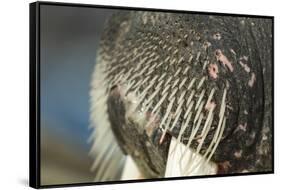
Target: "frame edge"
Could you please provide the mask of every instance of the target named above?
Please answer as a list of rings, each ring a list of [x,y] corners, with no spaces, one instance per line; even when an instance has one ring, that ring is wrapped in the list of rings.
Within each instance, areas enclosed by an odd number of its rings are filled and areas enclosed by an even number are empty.
[[[38,122],[40,122],[37,115],[38,111],[38,93],[37,95],[38,89],[38,63],[39,65],[38,58],[38,51],[39,45],[38,47],[39,21],[39,2],[34,2],[29,4],[29,73],[29,131],[29,186],[33,188],[40,188],[40,149],[39,144],[40,146],[40,133],[38,129]]]

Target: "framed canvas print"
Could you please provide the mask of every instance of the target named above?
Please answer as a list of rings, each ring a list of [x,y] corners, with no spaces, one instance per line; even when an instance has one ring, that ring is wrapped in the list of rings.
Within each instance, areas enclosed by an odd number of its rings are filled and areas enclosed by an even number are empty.
[[[244,15],[221,13],[168,10],[44,2],[35,2],[30,4],[30,186],[36,188],[64,186],[138,182],[197,178],[208,177],[265,174],[274,172],[273,125],[274,111],[273,107],[274,31],[274,18],[270,16]]]

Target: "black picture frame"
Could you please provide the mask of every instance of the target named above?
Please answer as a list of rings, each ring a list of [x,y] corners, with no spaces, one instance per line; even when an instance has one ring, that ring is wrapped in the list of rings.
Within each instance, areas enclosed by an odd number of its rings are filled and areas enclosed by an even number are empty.
[[[71,3],[51,2],[39,1],[29,4],[29,31],[30,45],[29,49],[30,55],[29,54],[30,59],[29,72],[30,70],[29,83],[30,88],[29,91],[29,120],[30,124],[29,129],[29,183],[30,187],[37,188],[69,187],[76,186],[100,185],[113,184],[159,181],[176,180],[219,177],[227,177],[249,175],[272,174],[274,173],[274,17],[272,16],[253,15],[210,12],[204,12],[180,10],[170,10],[150,8],[132,7],[109,6],[85,4]],[[218,175],[197,176],[183,177],[176,177],[156,179],[143,179],[137,180],[115,181],[99,182],[79,183],[67,184],[45,185],[41,185],[40,178],[40,157],[41,159],[40,150],[41,143],[40,134],[40,59],[40,8],[45,5],[72,7],[103,8],[110,9],[127,10],[171,12],[176,13],[192,13],[206,15],[213,14],[211,15],[239,17],[263,18],[272,19],[272,64],[273,62],[272,69],[272,121],[273,125],[272,132],[272,171],[252,173],[226,174]]]

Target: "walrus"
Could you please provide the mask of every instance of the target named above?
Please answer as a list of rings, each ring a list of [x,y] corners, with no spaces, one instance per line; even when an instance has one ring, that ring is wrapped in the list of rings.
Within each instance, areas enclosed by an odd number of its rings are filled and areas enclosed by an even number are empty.
[[[107,21],[101,38],[91,84],[91,124],[94,129],[92,137],[93,146],[90,152],[94,160],[93,169],[96,181],[118,180],[122,178],[121,174],[125,167],[126,157],[130,157],[136,166],[141,178],[157,178],[181,176],[228,174],[272,171],[272,64],[272,18],[263,17],[225,16],[206,14],[160,12],[150,11],[122,11],[114,14]]]

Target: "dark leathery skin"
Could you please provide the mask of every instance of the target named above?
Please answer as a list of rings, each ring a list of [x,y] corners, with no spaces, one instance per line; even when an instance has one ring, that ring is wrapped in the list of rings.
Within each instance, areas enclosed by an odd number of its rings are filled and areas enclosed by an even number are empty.
[[[216,127],[219,121],[219,115],[222,97],[225,89],[227,89],[225,114],[226,120],[226,126],[218,147],[211,160],[218,164],[218,173],[258,172],[272,170],[271,146],[272,132],[272,77],[272,60],[271,56],[272,46],[272,19],[222,16],[214,16],[190,14],[164,13],[133,11],[125,11],[114,15],[108,21],[100,45],[99,56],[108,63],[108,70],[116,66],[115,70],[107,74],[111,80],[122,71],[128,72],[137,66],[145,58],[144,65],[130,75],[136,75],[146,64],[150,64],[148,68],[163,61],[162,65],[153,69],[150,77],[166,74],[163,80],[167,81],[170,75],[172,78],[171,85],[179,79],[178,83],[175,88],[179,88],[179,83],[185,79],[187,83],[174,94],[176,102],[183,90],[187,91],[186,100],[192,89],[195,91],[194,102],[198,101],[199,96],[203,89],[206,90],[202,101],[206,101],[212,89],[216,89],[213,100],[215,104],[213,122],[209,132],[199,153],[204,154],[214,135]],[[109,95],[107,103],[110,123],[120,146],[126,154],[131,155],[136,162],[145,177],[163,177],[165,170],[169,145],[172,136],[177,138],[184,120],[183,115],[187,108],[183,106],[182,114],[179,118],[173,130],[167,132],[163,142],[159,143],[162,133],[158,127],[165,114],[169,103],[168,98],[163,103],[153,125],[152,131],[148,132],[130,117],[126,117],[126,107],[127,101],[124,97],[135,89],[131,89],[126,95],[122,95],[122,83],[110,83],[108,87]],[[146,113],[147,121],[151,117],[150,112],[162,96],[160,92],[153,100],[151,107]],[[181,138],[182,144],[187,144],[192,128],[188,126]],[[147,98],[154,92],[159,80],[147,91]],[[192,140],[191,148],[196,149],[200,141]],[[200,89],[196,89],[202,77],[207,77]],[[136,77],[135,81],[143,80],[148,72],[144,72],[141,76]],[[188,84],[195,78],[194,88],[187,90]],[[140,87],[140,93],[149,85],[149,80]],[[204,107],[202,112],[205,120],[209,110]],[[176,111],[177,106],[173,106],[171,113]],[[168,89],[168,96],[172,94],[173,90]],[[191,68],[184,74],[185,67]],[[174,75],[180,67],[180,71],[175,77]],[[200,124],[199,133],[203,128]]]

